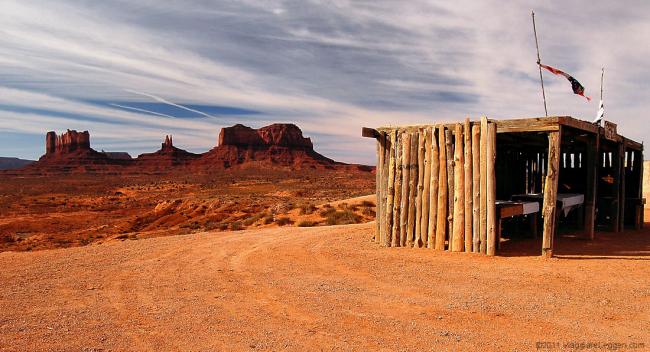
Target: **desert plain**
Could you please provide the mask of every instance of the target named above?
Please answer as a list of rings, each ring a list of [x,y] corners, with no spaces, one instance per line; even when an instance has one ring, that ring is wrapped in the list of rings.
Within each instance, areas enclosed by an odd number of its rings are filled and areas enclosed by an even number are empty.
[[[611,350],[646,350],[650,341],[650,224],[640,231],[629,230],[619,234],[600,232],[592,243],[567,234],[557,239],[555,258],[541,259],[534,238],[505,243],[497,257],[410,248],[383,248],[373,242],[374,173],[318,172],[260,174],[243,172],[221,176],[109,177],[79,175],[56,178],[6,177],[0,188],[2,245],[0,259],[0,351],[90,351],[335,350],[438,351],[503,350],[578,350],[589,345]]]

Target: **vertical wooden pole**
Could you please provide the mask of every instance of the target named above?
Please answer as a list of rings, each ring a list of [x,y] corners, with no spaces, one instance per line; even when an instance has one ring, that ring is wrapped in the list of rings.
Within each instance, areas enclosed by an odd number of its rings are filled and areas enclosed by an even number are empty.
[[[447,175],[446,136],[444,125],[440,125],[438,131],[439,145],[439,167],[438,190],[437,215],[436,227],[435,250],[444,250],[446,237],[447,228],[448,194],[447,190],[448,188]]]
[[[419,132],[411,133],[411,161],[409,173],[409,203],[407,229],[407,246],[412,247],[414,243],[415,217],[416,202],[415,200],[417,192],[418,172],[418,154]]]
[[[472,125],[472,171],[473,191],[472,218],[473,222],[472,231],[472,251],[476,253],[480,251],[480,172],[480,125]]]
[[[612,162],[614,163],[613,167],[614,185],[613,183],[614,193],[614,204],[612,218],[612,226],[613,232],[617,233],[621,231],[620,226],[620,220],[621,206],[620,202],[621,198],[621,176],[622,162],[621,162],[623,150],[621,142],[617,146],[617,151],[613,153],[612,158]]]
[[[496,123],[488,123],[488,136],[486,156],[486,173],[487,177],[486,184],[487,194],[486,198],[487,218],[487,243],[486,254],[490,256],[494,256],[495,252],[497,236],[496,233],[497,229],[496,218],[496,179],[495,170],[496,148]]]
[[[555,223],[557,208],[556,204],[557,198],[557,193],[559,170],[559,160],[561,149],[561,125],[559,131],[549,132],[548,163],[544,191],[544,196],[542,213],[544,223],[543,228],[542,251],[542,256],[548,258],[552,256],[553,246],[553,240],[555,232]]]
[[[430,189],[430,207],[428,229],[428,235],[427,248],[435,248],[436,228],[438,204],[439,174],[439,166],[440,164],[438,143],[435,132],[437,128],[433,127],[431,130],[431,152]]]
[[[465,218],[464,183],[464,155],[463,144],[464,140],[463,135],[463,127],[459,122],[455,126],[454,169],[454,202],[453,225],[453,236],[452,251],[456,252],[464,250],[464,232],[465,226],[464,222]]]
[[[380,189],[380,200],[377,205],[377,209],[379,213],[377,220],[379,223],[379,235],[375,238],[378,244],[384,243],[385,229],[385,212],[386,190],[387,170],[386,165],[386,154],[387,140],[385,132],[381,132],[380,139],[380,163],[379,167],[380,173],[380,182],[378,186]]]
[[[405,131],[402,138],[402,177],[401,200],[400,223],[400,246],[404,247],[406,244],[408,216],[409,202],[410,204],[409,193],[409,187],[410,165],[411,162],[410,153],[411,134]]]
[[[635,167],[639,168],[639,192],[637,196],[639,200],[637,204],[637,211],[638,215],[636,221],[636,229],[639,230],[643,229],[643,220],[645,210],[642,208],[644,207],[643,200],[643,150],[641,150],[636,152],[636,156],[634,159]]]
[[[389,165],[387,189],[386,217],[387,219],[387,233],[384,244],[387,248],[391,246],[393,239],[393,211],[394,205],[396,162],[396,149],[397,131],[396,129],[390,132],[389,161],[388,165]]]
[[[587,178],[585,200],[585,205],[584,209],[585,213],[584,220],[584,226],[585,236],[591,240],[594,240],[595,230],[595,214],[596,206],[598,170],[598,160],[600,140],[599,132],[590,136],[586,149],[585,155],[586,159],[585,165]]]
[[[401,235],[400,232],[401,229],[400,224],[401,204],[402,182],[402,153],[403,149],[402,146],[402,133],[398,130],[395,146],[396,161],[395,162],[395,175],[394,179],[395,183],[394,194],[393,212],[392,235],[391,247],[399,247],[401,243],[400,240]]]
[[[487,206],[486,208],[487,200],[487,154],[488,132],[488,126],[487,117],[481,117],[480,140],[480,218],[479,227],[480,233],[479,237],[480,243],[480,252],[484,254],[487,252]]]
[[[421,231],[420,229],[421,237],[422,247],[427,247],[428,241],[428,231],[430,208],[430,190],[432,147],[431,149],[432,139],[432,129],[426,127],[425,132],[425,144],[424,163],[423,165],[424,169],[422,201],[421,222]]]
[[[453,139],[453,134],[451,129],[446,129],[445,131],[446,145],[445,143],[447,162],[447,181],[448,185],[447,192],[448,199],[447,203],[448,207],[447,216],[448,214],[447,223],[448,245],[448,250],[452,251],[453,231],[454,198],[454,162]]]
[[[418,177],[416,201],[415,224],[415,230],[414,247],[422,247],[421,229],[422,211],[422,206],[424,186],[424,172],[425,154],[426,128],[419,131],[418,146]]]
[[[619,214],[619,231],[624,233],[625,229],[625,225],[626,187],[626,170],[627,166],[625,162],[627,152],[624,140],[623,142],[620,143],[620,166],[620,179]],[[629,157],[628,162],[629,164]]]
[[[375,170],[376,178],[376,211],[375,228],[375,232],[372,240],[378,243],[380,239],[381,225],[380,227],[381,221],[381,180],[382,170],[381,166],[383,161],[383,155],[381,141],[381,134],[377,141],[376,147],[377,153],[377,162]]]
[[[472,157],[471,128],[469,118],[466,118],[464,124],[464,182],[465,218],[465,227],[464,231],[465,241],[464,246],[465,252],[472,252],[473,224],[473,200],[472,187],[473,183],[472,166],[473,161]]]

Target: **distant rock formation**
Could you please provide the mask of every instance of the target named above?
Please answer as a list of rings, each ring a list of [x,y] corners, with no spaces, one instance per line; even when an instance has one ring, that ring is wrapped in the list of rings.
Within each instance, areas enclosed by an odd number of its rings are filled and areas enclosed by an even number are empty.
[[[219,135],[218,146],[206,153],[192,165],[196,168],[225,168],[236,167],[240,168],[259,167],[288,168],[333,168],[338,165],[346,165],[334,161],[314,151],[310,138],[304,137],[299,127],[293,124],[274,124],[257,129],[238,124],[231,127],[222,128]]]
[[[136,164],[144,170],[151,170],[149,169],[160,170],[173,166],[184,165],[191,161],[200,157],[200,155],[188,152],[173,146],[173,139],[171,135],[166,135],[164,141],[161,145],[161,149],[153,153],[140,154],[136,160]]]
[[[109,158],[115,160],[132,160],[132,159],[131,155],[127,152],[106,152],[102,150],[101,154],[102,153],[105,155]]]
[[[46,152],[39,160],[19,170],[15,174],[32,174],[36,175],[68,173],[138,174],[143,173],[157,174],[177,172],[213,172],[228,169],[278,169],[289,170],[312,169],[338,169],[354,171],[372,171],[373,168],[361,165],[353,165],[337,162],[314,151],[312,141],[303,135],[299,127],[293,124],[277,124],[255,129],[239,124],[221,129],[217,146],[204,154],[194,154],[174,146],[172,135],[166,135],[160,149],[156,152],[140,154],[135,160],[126,152],[99,152],[91,148],[89,131],[78,132],[71,129],[60,135],[52,131],[47,133],[45,138]],[[6,175],[10,171],[3,171]]]
[[[274,124],[258,129],[254,129],[241,124],[237,124],[231,127],[222,128],[220,133],[218,146],[229,145],[245,147],[264,147],[277,146],[293,148],[307,148],[312,149],[313,145],[310,139],[303,137],[302,132],[299,127],[293,124]]]
[[[10,170],[20,168],[35,162],[33,160],[29,160],[21,159],[13,157],[0,157],[0,170]]]

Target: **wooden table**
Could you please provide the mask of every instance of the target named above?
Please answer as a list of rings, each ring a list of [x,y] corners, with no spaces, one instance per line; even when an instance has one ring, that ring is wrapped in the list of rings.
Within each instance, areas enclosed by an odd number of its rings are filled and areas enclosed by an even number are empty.
[[[510,217],[521,216],[538,213],[540,209],[540,203],[536,201],[507,201],[500,200],[496,201],[497,217],[497,230],[496,228],[497,237],[496,244],[498,249],[500,247],[500,243],[502,228],[502,219]],[[533,214],[530,218],[530,224],[532,233],[535,239],[537,237],[537,216]]]
[[[584,202],[584,195],[576,193],[558,193],[556,207],[564,214],[565,218],[571,210],[581,207]],[[541,204],[543,201],[543,193],[536,193],[534,194],[524,194],[514,195],[510,198],[515,201],[533,201],[537,202]]]

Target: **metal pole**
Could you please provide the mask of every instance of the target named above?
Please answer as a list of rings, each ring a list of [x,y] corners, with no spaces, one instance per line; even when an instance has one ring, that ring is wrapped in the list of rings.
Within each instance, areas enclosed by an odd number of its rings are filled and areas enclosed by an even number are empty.
[[[601,102],[603,99],[603,86],[604,70],[604,66],[601,71],[601,74],[600,97]]]
[[[537,52],[537,62],[539,70],[540,79],[542,91],[544,106],[545,112],[545,116],[549,117],[548,116],[547,106],[544,87],[543,78],[541,67],[541,61],[539,51],[538,41],[537,37],[535,21],[535,15],[533,10],[531,13],[532,17],[533,27],[534,31],[535,41]]]

